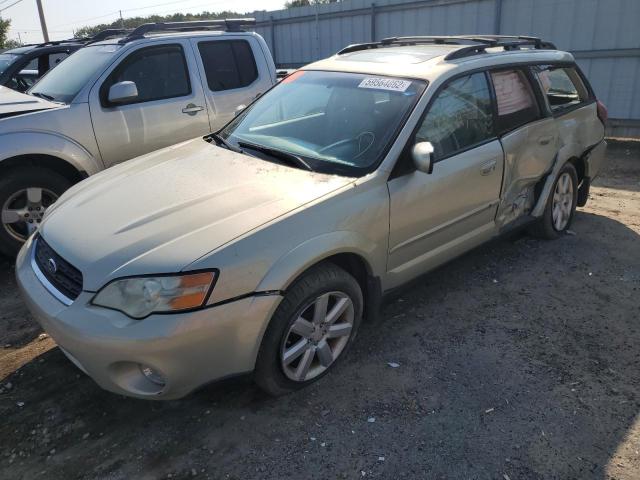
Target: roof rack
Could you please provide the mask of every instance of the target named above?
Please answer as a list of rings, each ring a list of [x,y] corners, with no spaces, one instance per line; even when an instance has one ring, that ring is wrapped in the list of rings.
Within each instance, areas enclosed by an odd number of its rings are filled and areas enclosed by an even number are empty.
[[[229,32],[239,32],[243,31],[242,27],[256,24],[255,18],[239,18],[237,19],[224,19],[196,21],[174,22],[169,22],[149,23],[141,25],[130,32],[127,36],[120,40],[120,43],[126,43],[137,39],[144,38],[145,34],[152,32],[157,32],[170,31],[177,32],[207,30],[221,30]]]
[[[84,38],[79,40],[89,43],[93,43],[108,39],[114,37],[128,35],[134,30],[121,28],[120,29],[114,28],[103,30],[90,37]]]
[[[489,35],[460,35],[458,36],[428,36],[394,37],[386,38],[378,42],[374,42],[350,45],[339,51],[338,55],[369,49],[384,47],[394,45],[400,46],[425,44],[438,45],[458,45],[463,47],[446,54],[445,60],[452,60],[487,52],[486,49],[500,47],[506,51],[519,50],[522,46],[534,49],[557,49],[553,43],[544,41],[537,37],[523,36]]]

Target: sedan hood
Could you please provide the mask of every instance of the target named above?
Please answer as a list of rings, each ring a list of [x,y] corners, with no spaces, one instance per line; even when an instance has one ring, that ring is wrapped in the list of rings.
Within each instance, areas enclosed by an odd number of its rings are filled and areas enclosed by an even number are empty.
[[[41,234],[54,250],[83,273],[85,290],[95,291],[112,279],[125,276],[154,273],[169,273],[179,271],[195,260],[244,234],[301,206],[350,183],[353,179],[310,172],[272,163],[217,147],[198,138],[139,158],[98,174],[72,188],[49,210],[41,227]]]
[[[57,103],[51,102],[34,96],[21,93],[8,88],[0,86],[0,119],[36,111],[62,107],[62,105]]]

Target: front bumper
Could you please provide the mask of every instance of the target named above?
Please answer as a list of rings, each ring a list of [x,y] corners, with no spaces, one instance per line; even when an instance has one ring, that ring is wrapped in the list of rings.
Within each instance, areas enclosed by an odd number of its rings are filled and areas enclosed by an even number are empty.
[[[16,277],[22,294],[29,309],[37,320],[73,362],[90,376],[103,388],[116,393],[140,398],[173,399],[182,397],[201,385],[229,376],[253,371],[261,340],[267,325],[282,297],[278,295],[254,296],[189,313],[152,315],[143,320],[133,320],[120,312],[90,305],[94,293],[84,292],[70,305],[65,305],[48,291],[36,276],[30,264],[32,242],[28,241],[17,256]],[[164,386],[154,383],[141,373],[141,365],[161,374],[165,382]]]

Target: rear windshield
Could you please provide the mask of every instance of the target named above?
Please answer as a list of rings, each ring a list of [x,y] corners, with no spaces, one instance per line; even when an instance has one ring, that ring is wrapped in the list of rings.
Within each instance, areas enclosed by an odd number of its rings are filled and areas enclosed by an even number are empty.
[[[1,74],[20,56],[18,55],[10,54],[4,53],[5,54],[0,54],[0,74]]]
[[[28,93],[38,94],[54,101],[70,103],[93,76],[99,74],[114,58],[115,53],[122,48],[122,45],[96,45],[84,47],[78,50],[55,68],[49,71]]]

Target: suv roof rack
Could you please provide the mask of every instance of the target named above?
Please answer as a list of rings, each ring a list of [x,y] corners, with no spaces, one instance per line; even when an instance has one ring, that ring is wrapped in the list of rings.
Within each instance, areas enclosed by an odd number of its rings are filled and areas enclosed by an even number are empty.
[[[145,34],[152,32],[160,32],[169,31],[176,32],[210,30],[221,30],[229,32],[239,32],[244,31],[241,27],[255,25],[256,23],[255,18],[238,18],[236,19],[222,19],[197,21],[169,22],[149,23],[141,25],[136,28],[120,41],[120,43],[126,43],[137,39],[144,38]]]
[[[378,42],[374,42],[350,45],[341,50],[336,54],[340,55],[352,52],[395,45],[401,46],[408,45],[430,44],[435,45],[458,45],[463,47],[451,52],[445,56],[445,60],[452,60],[483,53],[489,48],[502,47],[505,51],[514,50],[519,50],[522,46],[534,49],[557,49],[553,43],[544,41],[537,37],[523,36],[491,35],[458,35],[456,36],[426,36],[394,37],[386,38]]]

